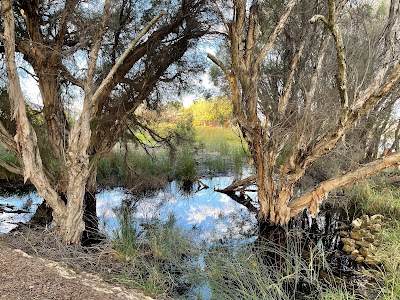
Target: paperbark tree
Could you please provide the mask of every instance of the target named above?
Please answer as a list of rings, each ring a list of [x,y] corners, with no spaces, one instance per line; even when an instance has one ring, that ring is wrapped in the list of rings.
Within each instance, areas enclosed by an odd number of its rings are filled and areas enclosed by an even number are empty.
[[[14,3],[10,0],[1,0],[4,32],[1,36],[4,46],[5,58],[12,115],[16,125],[16,132],[10,132],[0,123],[0,140],[5,147],[15,153],[20,160],[25,181],[29,179],[52,209],[54,226],[65,243],[80,244],[85,225],[83,218],[85,207],[95,211],[94,197],[87,197],[96,190],[96,166],[99,159],[111,149],[126,130],[128,122],[140,104],[149,99],[154,90],[163,78],[172,81],[180,70],[177,64],[198,38],[205,34],[207,28],[203,24],[205,3],[201,1],[183,1],[168,12],[157,9],[145,11],[141,1],[119,1],[105,0],[103,9],[98,8],[91,11],[92,17],[87,14],[88,5],[78,0],[67,0],[55,5],[50,1],[22,1]],[[51,149],[50,159],[45,160],[35,131],[28,119],[16,62],[16,51],[20,52],[26,62],[30,64],[37,78],[43,103],[43,116],[46,128],[46,137]],[[67,117],[67,102],[64,98],[67,87],[82,95],[83,105],[78,119],[73,125]],[[85,63],[83,69],[73,65],[76,61]],[[51,167],[56,160],[58,168]]]
[[[398,28],[399,0],[393,0],[380,36],[377,40],[370,41],[369,45],[376,48],[366,54],[374,56],[373,64],[365,66],[363,80],[348,82],[349,68],[363,63],[363,57],[355,55],[348,59],[345,45],[351,41],[339,24],[347,15],[356,14],[359,7],[347,5],[345,1],[328,0],[322,3],[318,1],[283,1],[278,14],[273,2],[233,0],[233,15],[229,22],[224,9],[218,9],[225,24],[230,56],[226,63],[210,54],[208,56],[223,72],[228,82],[235,115],[239,126],[248,145],[256,167],[256,174],[227,187],[224,191],[244,191],[249,184],[256,182],[258,187],[259,219],[276,224],[285,224],[304,209],[309,208],[313,216],[317,212],[320,204],[330,191],[359,181],[399,162],[400,152],[371,162],[336,178],[322,182],[308,192],[296,190],[296,185],[313,163],[331,152],[340,140],[351,130],[361,117],[367,114],[397,90],[400,74],[399,45],[395,42]],[[351,27],[359,35],[365,33]]]

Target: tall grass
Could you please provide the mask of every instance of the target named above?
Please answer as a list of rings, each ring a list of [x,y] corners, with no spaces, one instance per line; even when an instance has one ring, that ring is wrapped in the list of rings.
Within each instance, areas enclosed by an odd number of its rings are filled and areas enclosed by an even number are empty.
[[[174,165],[174,177],[179,180],[186,181],[192,181],[196,178],[197,172],[197,168],[193,150],[188,148],[184,148],[178,152],[177,158]]]
[[[345,190],[345,194],[361,213],[372,215],[375,214],[381,214],[389,218],[400,219],[400,187],[386,183],[386,172],[359,183]]]
[[[400,299],[400,220],[392,220],[386,224],[386,228],[384,229],[383,244],[379,249],[378,255],[383,263],[379,276],[375,276],[372,274],[374,280],[379,288],[379,299],[385,300]]]
[[[191,277],[197,270],[194,258],[198,256],[197,250],[194,243],[189,235],[177,227],[175,217],[171,215],[167,220],[163,222],[154,220],[141,224],[134,214],[134,211],[126,210],[121,210],[119,218],[119,226],[113,230],[113,237],[114,247],[117,251],[123,265],[123,270],[119,275],[115,277],[115,281],[121,282],[142,289],[146,294],[153,295],[180,295],[190,289],[192,284]]]
[[[124,270],[115,280],[143,289],[147,294],[171,296],[177,299],[241,299],[248,300],[269,299],[273,300],[298,299],[357,299],[335,280],[328,281],[320,276],[321,271],[332,276],[329,266],[326,261],[324,252],[319,244],[309,250],[309,254],[304,258],[304,251],[307,247],[301,239],[300,235],[294,231],[288,232],[288,238],[282,246],[269,241],[256,244],[216,245],[205,244],[201,245],[195,243],[191,237],[194,233],[182,231],[176,225],[176,219],[172,216],[165,222],[151,220],[139,226],[139,220],[135,218],[133,214],[125,211],[121,215],[119,227],[114,231],[114,238],[115,248],[123,258]]]
[[[244,299],[248,300],[265,299],[277,300],[294,299],[352,299],[351,293],[346,292],[345,288],[333,280],[329,282],[320,277],[320,271],[333,276],[325,259],[325,254],[322,248],[318,245],[309,250],[311,254],[304,258],[304,243],[294,230],[287,234],[287,241],[283,246],[269,241],[256,245],[243,245],[238,248],[218,247],[209,252],[206,258],[207,272],[207,278],[212,290],[213,299]]]
[[[169,158],[167,151],[163,150],[153,151],[150,155],[140,148],[129,149],[127,154],[124,150],[116,148],[100,160],[98,164],[98,183],[105,185],[115,185],[124,186],[137,191],[142,191],[162,187],[166,182],[172,178],[172,173],[173,165]]]

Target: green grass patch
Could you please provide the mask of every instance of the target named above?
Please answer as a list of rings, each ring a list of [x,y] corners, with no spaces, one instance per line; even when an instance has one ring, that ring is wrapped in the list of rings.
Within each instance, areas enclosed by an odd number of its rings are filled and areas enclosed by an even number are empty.
[[[356,207],[361,213],[370,215],[381,214],[385,216],[384,222],[383,239],[383,243],[378,249],[377,255],[382,262],[381,266],[378,273],[370,275],[368,279],[376,283],[377,299],[383,300],[400,299],[400,185],[392,184],[387,183],[388,173],[384,172],[365,181],[353,186],[346,190],[346,195],[355,203]]]
[[[142,191],[161,187],[166,182],[172,178],[173,172],[173,165],[169,158],[169,153],[165,150],[159,149],[150,152],[150,155],[140,148],[129,149],[127,154],[123,148],[116,147],[116,148],[100,160],[98,164],[98,182],[103,185],[113,185],[124,186],[138,191]]]
[[[194,151],[188,148],[184,148],[179,151],[175,164],[174,172],[175,177],[179,180],[186,181],[192,181],[196,178],[197,172],[196,162],[194,156]]]
[[[170,296],[179,294],[190,289],[192,284],[191,277],[195,275],[197,269],[193,259],[198,256],[195,245],[191,237],[176,226],[176,219],[172,215],[164,222],[154,220],[138,226],[139,221],[134,216],[134,211],[130,210],[123,210],[119,212],[119,227],[114,230],[113,235],[113,239],[114,247],[118,253],[124,270],[114,279],[118,282],[121,282],[143,290],[147,295],[159,295]]]
[[[345,190],[346,196],[356,205],[356,209],[360,210],[362,214],[367,214],[372,215],[377,214],[381,214],[388,218],[400,219],[400,188],[399,186],[386,183],[386,174],[384,173],[359,183]]]

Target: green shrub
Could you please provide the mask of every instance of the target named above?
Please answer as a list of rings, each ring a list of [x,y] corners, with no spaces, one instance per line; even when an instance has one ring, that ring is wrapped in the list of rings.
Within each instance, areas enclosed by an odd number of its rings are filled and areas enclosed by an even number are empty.
[[[178,156],[175,162],[175,176],[178,180],[187,181],[192,181],[196,178],[197,172],[196,162],[194,158],[194,154],[192,150],[187,148],[183,148],[178,154]]]

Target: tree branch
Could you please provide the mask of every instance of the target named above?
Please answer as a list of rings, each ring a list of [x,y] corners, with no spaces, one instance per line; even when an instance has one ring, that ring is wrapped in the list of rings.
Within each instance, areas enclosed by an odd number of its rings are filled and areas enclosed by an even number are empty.
[[[84,85],[85,85],[83,81],[73,76],[66,67],[62,64],[60,65],[61,75],[71,83],[76,86],[80,87],[80,88],[84,89]]]
[[[316,188],[293,201],[289,203],[288,207],[291,209],[290,213],[291,217],[296,215],[307,207],[311,207],[311,212],[316,213],[321,202],[326,198],[328,193],[333,190],[339,188],[361,181],[394,165],[400,163],[400,152],[378,159],[359,168],[353,171],[348,172],[345,174],[325,181],[319,184]]]
[[[290,68],[285,84],[283,92],[283,94],[278,101],[278,119],[280,120],[284,117],[288,103],[290,95],[291,95],[293,79],[295,71],[297,67],[298,62],[302,54],[305,44],[305,38],[301,43],[292,60]]]
[[[208,53],[207,56],[210,60],[220,68],[224,73],[228,81],[229,81],[230,75],[230,73],[224,64],[218,59],[214,56],[212,54]]]
[[[10,163],[8,163],[4,161],[0,160],[0,166],[7,170],[8,171],[14,174],[20,175],[24,175],[23,169],[20,167]]]
[[[343,125],[346,123],[349,112],[349,101],[347,87],[347,68],[344,45],[342,35],[339,27],[336,20],[336,9],[335,0],[329,0],[329,16],[327,21],[324,16],[318,15],[314,16],[310,21],[312,23],[316,22],[317,20],[321,20],[330,31],[334,39],[336,51],[338,67],[336,76],[339,93],[341,100],[341,114],[339,122]]]
[[[262,49],[255,61],[254,68],[255,70],[259,70],[261,64],[265,57],[271,49],[276,39],[279,35],[285,26],[293,8],[297,2],[297,0],[290,0],[288,4],[286,5],[286,9],[284,13],[281,17],[278,23],[269,37],[267,42]]]
[[[162,16],[166,15],[166,12],[161,12],[150,21],[147,25],[124,52],[117,62],[112,68],[106,77],[102,82],[92,97],[90,101],[93,107],[101,97],[104,91],[108,89],[110,84],[112,84],[114,75],[119,71],[125,60],[134,48],[139,41],[151,28]]]
[[[111,0],[106,0],[103,10],[102,14],[99,28],[96,32],[93,45],[90,52],[88,66],[87,75],[85,83],[85,101],[89,101],[90,97],[92,94],[93,82],[98,54],[104,34],[106,23],[110,12]]]
[[[78,2],[78,0],[67,0],[65,3],[59,26],[58,32],[57,32],[54,44],[54,50],[56,51],[52,52],[56,55],[60,55],[61,52],[61,48],[64,42],[65,34],[67,30],[67,25],[69,18]]]

